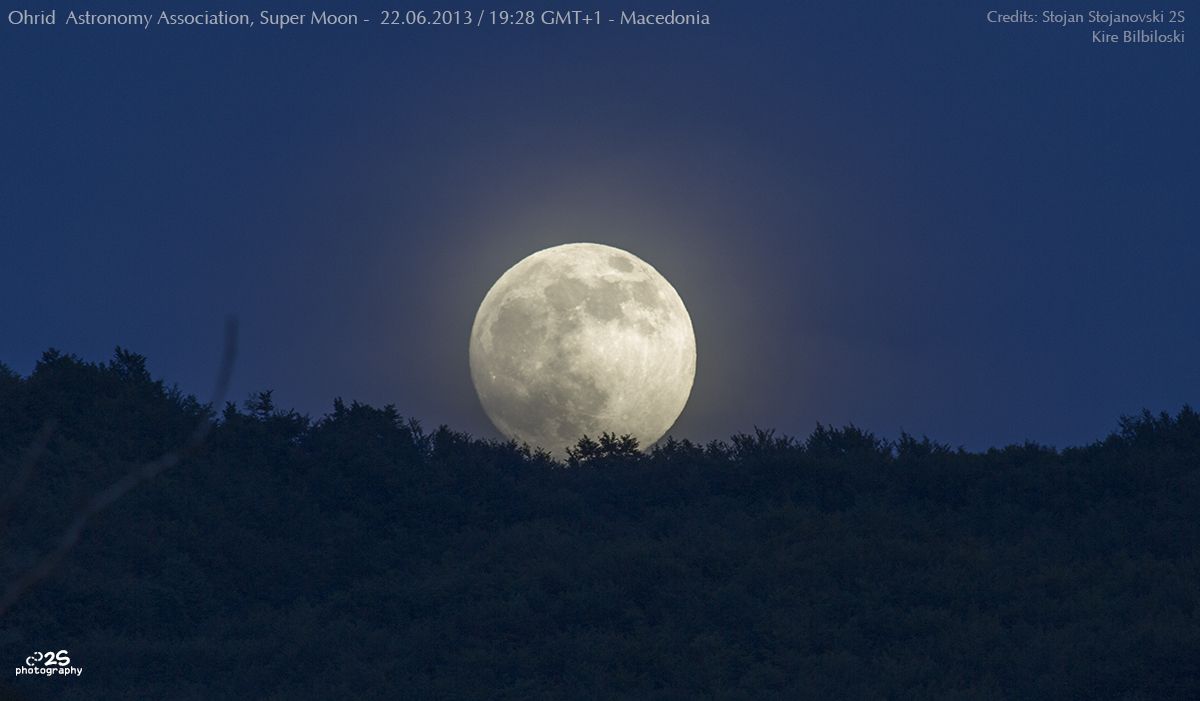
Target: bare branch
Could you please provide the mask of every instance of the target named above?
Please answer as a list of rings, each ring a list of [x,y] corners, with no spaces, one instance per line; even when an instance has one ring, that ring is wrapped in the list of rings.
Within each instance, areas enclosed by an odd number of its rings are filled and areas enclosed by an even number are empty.
[[[32,587],[50,575],[77,544],[88,522],[97,514],[113,504],[139,484],[174,466],[200,448],[213,426],[213,422],[205,416],[182,447],[133,468],[121,478],[92,497],[78,513],[58,539],[57,545],[31,568],[10,584],[0,601],[0,618],[4,615],[18,599]],[[217,407],[224,402],[237,353],[237,319],[229,318],[226,323],[224,350],[210,406]]]
[[[58,422],[52,418],[46,420],[32,442],[27,448],[21,459],[15,476],[5,493],[0,499],[0,528],[6,522],[9,511],[13,508],[32,478],[38,461],[47,448]]]

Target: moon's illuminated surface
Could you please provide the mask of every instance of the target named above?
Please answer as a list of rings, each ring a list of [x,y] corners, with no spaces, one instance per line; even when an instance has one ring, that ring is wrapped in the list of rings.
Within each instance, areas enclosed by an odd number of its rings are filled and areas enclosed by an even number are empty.
[[[624,250],[598,244],[576,243],[549,248],[530,255],[505,272],[486,295],[476,315],[470,339],[470,364],[473,381],[486,414],[505,436],[560,454],[585,434],[594,437],[603,432],[634,435],[644,448],[663,436],[679,416],[689,396],[695,375],[696,349],[691,319],[678,293],[653,267]]]

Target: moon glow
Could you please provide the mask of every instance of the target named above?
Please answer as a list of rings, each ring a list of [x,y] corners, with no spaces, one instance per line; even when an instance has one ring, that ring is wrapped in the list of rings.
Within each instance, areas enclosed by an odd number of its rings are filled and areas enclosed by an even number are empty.
[[[575,243],[548,248],[528,256],[506,271],[487,293],[474,319],[469,348],[471,376],[484,410],[499,431],[510,438],[560,454],[585,434],[595,437],[602,432],[633,435],[644,448],[661,438],[678,418],[690,395],[696,368],[696,345],[690,317],[678,293],[658,271],[631,253],[601,244]]]

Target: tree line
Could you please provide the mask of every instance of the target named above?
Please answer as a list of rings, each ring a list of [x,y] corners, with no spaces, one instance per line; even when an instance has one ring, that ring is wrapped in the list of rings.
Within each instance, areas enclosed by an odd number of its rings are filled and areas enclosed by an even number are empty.
[[[80,679],[15,679],[6,692],[19,698],[505,699],[1022,698],[1195,699],[1200,693],[1200,417],[1193,409],[1121,418],[1111,434],[1089,445],[1060,450],[1029,443],[973,453],[910,434],[888,441],[860,428],[819,426],[803,439],[759,429],[706,443],[669,439],[645,451],[629,436],[582,437],[563,460],[512,442],[482,440],[443,426],[429,430],[392,407],[337,401],[318,419],[276,406],[269,390],[236,405],[209,406],[150,375],[145,358],[120,348],[108,362],[92,363],[50,350],[27,377],[0,366],[0,491],[18,482],[28,448],[51,421],[54,428],[17,498],[1,508],[5,583],[29,569],[95,493],[141,464],[184,446],[202,421],[213,425],[199,448],[95,517],[61,565],[0,618],[0,645],[14,667],[41,645],[68,649]]]

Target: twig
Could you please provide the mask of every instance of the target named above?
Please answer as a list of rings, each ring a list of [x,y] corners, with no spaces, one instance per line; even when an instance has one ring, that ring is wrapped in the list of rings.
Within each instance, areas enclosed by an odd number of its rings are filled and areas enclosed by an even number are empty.
[[[6,523],[8,514],[27,486],[31,479],[38,461],[47,448],[57,424],[55,419],[51,418],[46,420],[32,442],[27,448],[22,457],[15,476],[5,493],[0,499],[0,528]]]
[[[76,545],[91,518],[113,504],[139,484],[174,466],[201,446],[214,424],[206,417],[200,422],[182,447],[136,467],[112,484],[96,494],[87,502],[58,539],[57,546],[17,579],[11,583],[0,600],[0,618],[4,615],[18,599],[32,587],[50,575]],[[226,322],[224,351],[210,406],[219,406],[223,403],[232,373],[237,351],[237,321],[231,318]]]

